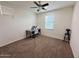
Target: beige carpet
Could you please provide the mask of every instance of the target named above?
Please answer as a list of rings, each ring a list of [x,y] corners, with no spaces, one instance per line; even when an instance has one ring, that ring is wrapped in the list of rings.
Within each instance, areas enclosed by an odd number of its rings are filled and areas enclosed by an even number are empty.
[[[69,44],[61,40],[47,37],[43,36],[40,36],[38,37],[34,39],[35,38],[25,39],[21,40],[8,45],[0,48],[0,57],[20,57],[18,58],[23,57],[37,58],[35,57],[39,58],[37,57],[44,58],[45,57],[46,58],[50,57],[48,58],[52,57],[57,58],[72,58],[73,56],[71,49]]]

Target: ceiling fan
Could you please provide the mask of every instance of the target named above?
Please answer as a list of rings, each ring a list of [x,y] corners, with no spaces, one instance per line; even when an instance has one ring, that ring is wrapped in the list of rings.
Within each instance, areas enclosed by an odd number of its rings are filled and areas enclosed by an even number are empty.
[[[41,4],[41,1],[36,2],[35,0],[34,3],[37,7],[30,7],[33,8],[38,8],[37,11],[39,12],[41,9],[46,10],[48,10],[44,8],[49,5],[49,3]]]

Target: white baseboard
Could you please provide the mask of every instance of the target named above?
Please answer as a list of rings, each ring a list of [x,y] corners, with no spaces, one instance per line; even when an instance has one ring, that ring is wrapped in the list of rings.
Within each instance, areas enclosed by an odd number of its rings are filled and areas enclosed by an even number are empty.
[[[71,42],[70,41],[70,45],[74,58],[76,58],[75,54],[74,49],[72,46]]]
[[[49,36],[42,34],[44,36],[51,37],[49,38],[54,38],[62,40],[64,39],[52,36]]]
[[[6,42],[2,44],[0,44],[0,47],[2,47],[12,43],[17,41],[20,40],[24,39],[24,37],[22,37],[18,38],[18,39],[7,42]]]

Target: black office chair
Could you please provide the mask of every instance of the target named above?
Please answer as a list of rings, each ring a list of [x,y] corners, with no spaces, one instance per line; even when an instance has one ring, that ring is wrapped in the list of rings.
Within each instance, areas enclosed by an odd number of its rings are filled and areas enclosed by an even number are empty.
[[[38,29],[38,35],[41,35],[41,29]]]
[[[33,38],[35,38],[36,34],[35,36],[35,32],[36,26],[32,26],[31,31],[32,35],[30,36]]]
[[[32,26],[31,30],[32,34],[31,37],[34,38],[38,36],[39,35],[41,35],[41,29],[37,27],[39,26]]]
[[[71,30],[70,29],[66,29],[66,32],[64,36],[64,41],[65,41],[69,42],[70,40],[71,33],[70,32]]]

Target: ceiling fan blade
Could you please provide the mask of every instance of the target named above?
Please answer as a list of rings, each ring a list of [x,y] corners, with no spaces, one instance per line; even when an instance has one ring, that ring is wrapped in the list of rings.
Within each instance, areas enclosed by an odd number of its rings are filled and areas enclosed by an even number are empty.
[[[41,1],[38,1],[39,5],[41,5]]]
[[[33,8],[39,8],[37,7],[30,7]]]
[[[33,2],[38,6],[40,5],[36,2]]]
[[[47,3],[45,4],[43,4],[42,7],[48,6],[50,4]]]

